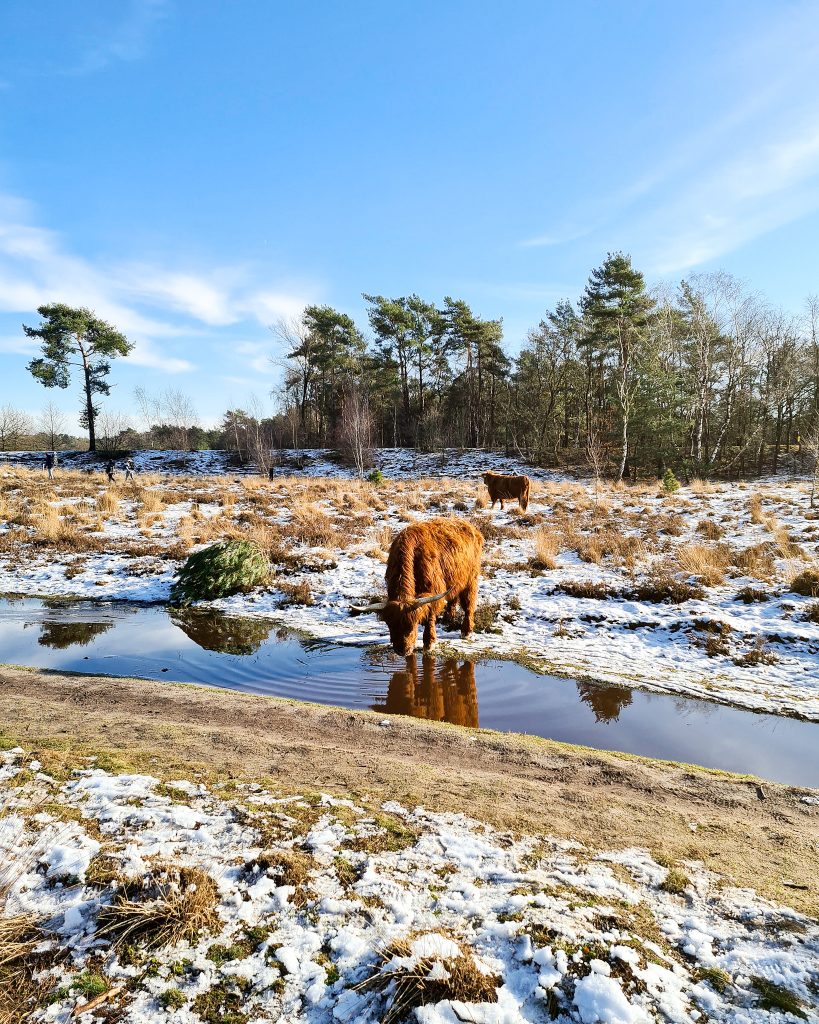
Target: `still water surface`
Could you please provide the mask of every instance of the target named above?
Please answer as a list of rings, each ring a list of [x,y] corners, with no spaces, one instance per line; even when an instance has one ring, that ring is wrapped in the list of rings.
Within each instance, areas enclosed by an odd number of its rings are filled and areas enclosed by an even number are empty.
[[[547,738],[755,774],[776,781],[819,787],[819,725],[771,715],[760,715],[703,701],[542,676],[510,663],[490,660],[473,663],[433,657],[399,658],[381,649],[347,647],[303,639],[279,630],[270,621],[223,616],[211,612],[172,610],[154,606],[6,599],[0,601],[0,662],[47,668],[191,682],[341,706],[538,735]]]

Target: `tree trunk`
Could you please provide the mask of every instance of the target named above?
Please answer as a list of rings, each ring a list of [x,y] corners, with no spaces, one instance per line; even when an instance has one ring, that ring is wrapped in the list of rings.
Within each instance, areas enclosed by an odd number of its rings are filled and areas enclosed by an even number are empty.
[[[89,437],[89,452],[96,452],[96,443],[93,401],[91,386],[91,373],[87,354],[81,342],[78,339],[78,346],[82,357],[84,377],[84,387],[86,403],[86,412]]]

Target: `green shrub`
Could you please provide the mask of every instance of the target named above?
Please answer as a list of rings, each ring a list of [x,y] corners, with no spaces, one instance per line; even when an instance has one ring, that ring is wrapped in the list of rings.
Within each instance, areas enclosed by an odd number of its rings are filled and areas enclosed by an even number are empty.
[[[661,888],[667,892],[677,895],[681,895],[690,884],[690,880],[685,873],[676,868],[670,868],[665,879],[662,883]]]
[[[668,468],[665,473],[662,479],[662,485],[665,492],[669,494],[676,492],[681,485],[670,468]]]
[[[780,1011],[807,1020],[807,1015],[804,1011],[802,999],[784,987],[759,976],[751,976],[751,983],[759,995],[759,1006],[763,1009],[769,1011]]]
[[[371,483],[375,485],[380,485],[384,481],[384,477],[382,473],[379,469],[373,469],[368,475],[367,480]]]
[[[72,981],[70,986],[72,990],[79,993],[87,999],[90,999],[106,992],[109,986],[107,981],[99,974],[86,970],[75,977]]]
[[[159,1001],[164,1008],[169,1009],[180,1009],[187,1001],[186,997],[179,988],[172,987],[160,994]]]
[[[198,600],[209,600],[251,590],[268,582],[270,578],[270,567],[267,557],[257,545],[249,541],[227,540],[212,545],[189,556],[179,573],[171,589],[171,604],[186,605]]]

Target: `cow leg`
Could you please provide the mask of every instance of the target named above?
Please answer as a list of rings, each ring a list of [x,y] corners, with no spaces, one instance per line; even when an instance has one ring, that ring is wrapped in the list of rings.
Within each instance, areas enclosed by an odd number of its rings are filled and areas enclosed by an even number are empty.
[[[504,503],[502,497],[500,500],[500,510],[503,511],[504,511]]]
[[[436,626],[436,622],[435,617],[431,615],[427,620],[424,626],[423,637],[423,646],[425,650],[430,648],[437,641]]]
[[[466,638],[474,631],[474,617],[477,600],[477,592],[478,584],[476,578],[461,593],[459,598],[464,614],[461,630],[462,637]]]

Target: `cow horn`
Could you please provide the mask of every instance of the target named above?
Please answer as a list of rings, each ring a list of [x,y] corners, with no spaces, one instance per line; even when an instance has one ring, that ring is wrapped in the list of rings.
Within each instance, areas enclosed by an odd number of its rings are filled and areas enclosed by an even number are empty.
[[[389,602],[384,600],[383,602],[379,602],[365,606],[351,606],[351,612],[360,614],[384,610],[387,606]]]
[[[410,608],[417,608],[443,599],[449,596],[450,590],[436,595],[432,595],[416,599],[410,604]]]

